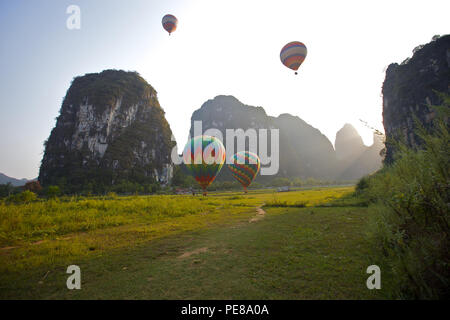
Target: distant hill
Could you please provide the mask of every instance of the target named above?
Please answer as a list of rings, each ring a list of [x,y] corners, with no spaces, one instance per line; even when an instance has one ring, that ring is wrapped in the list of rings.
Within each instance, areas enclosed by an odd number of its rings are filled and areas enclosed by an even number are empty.
[[[369,147],[364,144],[362,138],[354,127],[349,124],[345,124],[343,128],[338,131],[336,135],[335,146],[337,161],[337,180],[355,180],[365,175],[377,171],[382,165],[382,159],[379,152],[385,147],[379,135],[374,134],[374,143]]]
[[[23,179],[18,179],[10,177],[2,173],[0,173],[0,184],[5,184],[10,183],[14,186],[21,186],[25,185],[28,181],[32,181],[31,180]]]
[[[339,147],[339,152],[335,152],[332,144],[324,134],[298,117],[288,114],[282,114],[277,117],[268,116],[263,108],[246,105],[234,97],[221,95],[205,102],[201,107],[192,113],[190,135],[194,137],[194,121],[202,121],[202,132],[212,128],[220,130],[223,136],[223,142],[226,147],[226,129],[279,129],[279,154],[280,168],[277,177],[285,177],[314,178],[323,180],[346,179],[357,179],[364,175],[377,170],[381,165],[381,158],[377,152],[372,151],[378,148],[366,147],[363,143],[361,138],[353,127],[345,126],[339,136],[337,143]],[[228,170],[221,170],[218,180],[229,179]],[[235,145],[235,150],[231,151],[227,149],[227,155],[239,151]],[[363,161],[356,165],[355,161]],[[258,177],[265,179],[273,177]]]

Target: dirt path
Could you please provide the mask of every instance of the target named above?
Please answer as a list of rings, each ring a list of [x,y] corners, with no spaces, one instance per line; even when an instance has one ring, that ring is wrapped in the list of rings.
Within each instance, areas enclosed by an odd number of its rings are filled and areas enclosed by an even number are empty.
[[[180,259],[182,259],[187,258],[193,255],[206,252],[210,249],[206,247],[202,247],[191,251],[188,251],[177,257]],[[264,218],[264,217],[266,213],[262,208],[264,205],[263,203],[261,206],[256,207],[256,215],[249,220],[249,223],[257,222],[258,221]]]
[[[257,212],[256,216],[252,217],[249,221],[249,223],[257,222],[258,221],[264,218],[264,217],[266,213],[262,208],[264,205],[263,203],[262,205],[256,208],[256,212]]]
[[[2,251],[6,251],[18,248],[24,247],[26,245],[22,245],[20,246],[9,246],[0,248],[0,252]],[[30,245],[38,245],[46,242],[51,240],[46,239],[42,239],[44,240],[41,240],[30,243]],[[56,239],[54,240],[68,240],[74,238],[74,236],[70,236],[68,237],[67,237]]]
[[[187,258],[193,255],[205,252],[209,249],[207,247],[203,247],[192,251],[183,253],[183,254],[177,257],[180,259]]]

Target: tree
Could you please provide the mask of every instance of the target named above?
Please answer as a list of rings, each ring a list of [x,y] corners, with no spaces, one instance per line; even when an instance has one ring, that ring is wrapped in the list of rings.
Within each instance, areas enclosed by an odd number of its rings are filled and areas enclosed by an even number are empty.
[[[40,181],[30,181],[25,184],[24,189],[30,191],[34,193],[38,193],[38,194],[42,191],[42,187],[39,182]]]
[[[278,177],[273,180],[272,185],[276,187],[289,186],[291,185],[290,180],[287,178]]]
[[[13,194],[14,188],[10,182],[6,183],[8,184],[1,184],[0,187],[0,197],[8,197],[12,192]]]
[[[46,193],[47,197],[52,198],[54,198],[60,195],[61,192],[59,187],[57,186],[49,186],[46,191]]]

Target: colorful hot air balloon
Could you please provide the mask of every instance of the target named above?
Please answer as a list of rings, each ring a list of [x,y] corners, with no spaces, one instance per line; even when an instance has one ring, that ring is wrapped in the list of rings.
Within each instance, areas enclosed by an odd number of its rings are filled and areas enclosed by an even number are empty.
[[[168,14],[163,17],[162,22],[163,27],[169,34],[169,35],[174,31],[175,31],[177,27],[178,21],[176,17],[170,14]]]
[[[305,59],[307,54],[307,48],[303,43],[296,41],[287,44],[283,47],[280,53],[280,58],[282,63],[287,67],[295,71],[299,70],[298,69]],[[297,72],[294,73],[297,74]]]
[[[191,172],[196,180],[203,189],[203,194],[206,195],[206,189],[214,180],[224,164],[226,155],[225,148],[220,140],[215,137],[203,135],[201,136],[197,136],[188,141],[183,152],[183,160],[186,166]]]
[[[260,169],[260,160],[258,156],[254,153],[246,151],[240,151],[233,155],[231,164],[228,164],[228,167],[231,171],[233,176],[241,183],[244,188],[245,193],[247,193],[247,188],[251,183],[258,173]]]

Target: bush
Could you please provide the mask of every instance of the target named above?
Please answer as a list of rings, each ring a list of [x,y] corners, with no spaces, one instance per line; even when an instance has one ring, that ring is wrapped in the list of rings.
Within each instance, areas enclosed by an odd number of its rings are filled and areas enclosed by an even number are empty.
[[[29,203],[37,200],[37,196],[35,193],[28,190],[27,190],[20,193],[9,196],[6,200],[7,202],[22,203]]]
[[[118,195],[114,192],[108,192],[108,193],[105,197],[105,199],[112,200],[114,200],[118,198]]]
[[[287,178],[283,178],[279,177],[280,178],[276,178],[272,181],[271,185],[275,187],[289,186],[291,185],[291,181]]]
[[[0,184],[0,198],[4,197],[8,197],[9,196],[14,192],[14,188],[10,182],[6,183],[8,184]]]
[[[380,260],[393,272],[395,281],[393,296],[397,298],[430,299],[450,299],[449,291],[450,277],[450,238],[449,234],[450,174],[449,133],[446,121],[440,121],[434,128],[434,132],[427,132],[417,121],[418,135],[422,141],[423,150],[415,150],[408,148],[403,144],[397,143],[394,163],[369,179],[362,179],[358,184],[357,190],[376,202],[368,208],[373,217],[371,225],[371,233],[373,241],[380,254]]]
[[[49,186],[46,190],[46,192],[45,192],[48,198],[54,198],[60,195],[61,193],[60,188],[57,186]]]
[[[24,186],[24,189],[32,192],[37,193],[39,194],[42,190],[42,186],[40,185],[39,181],[29,181],[31,182],[27,182]]]
[[[270,200],[265,203],[264,206],[265,207],[286,207],[299,208],[303,208],[307,206],[308,202],[306,201],[298,201],[294,203],[288,203],[287,201],[283,201],[276,199],[272,200]]]
[[[364,193],[367,189],[369,186],[369,177],[367,176],[365,176],[361,178],[356,185],[355,189],[355,193],[359,195]]]

